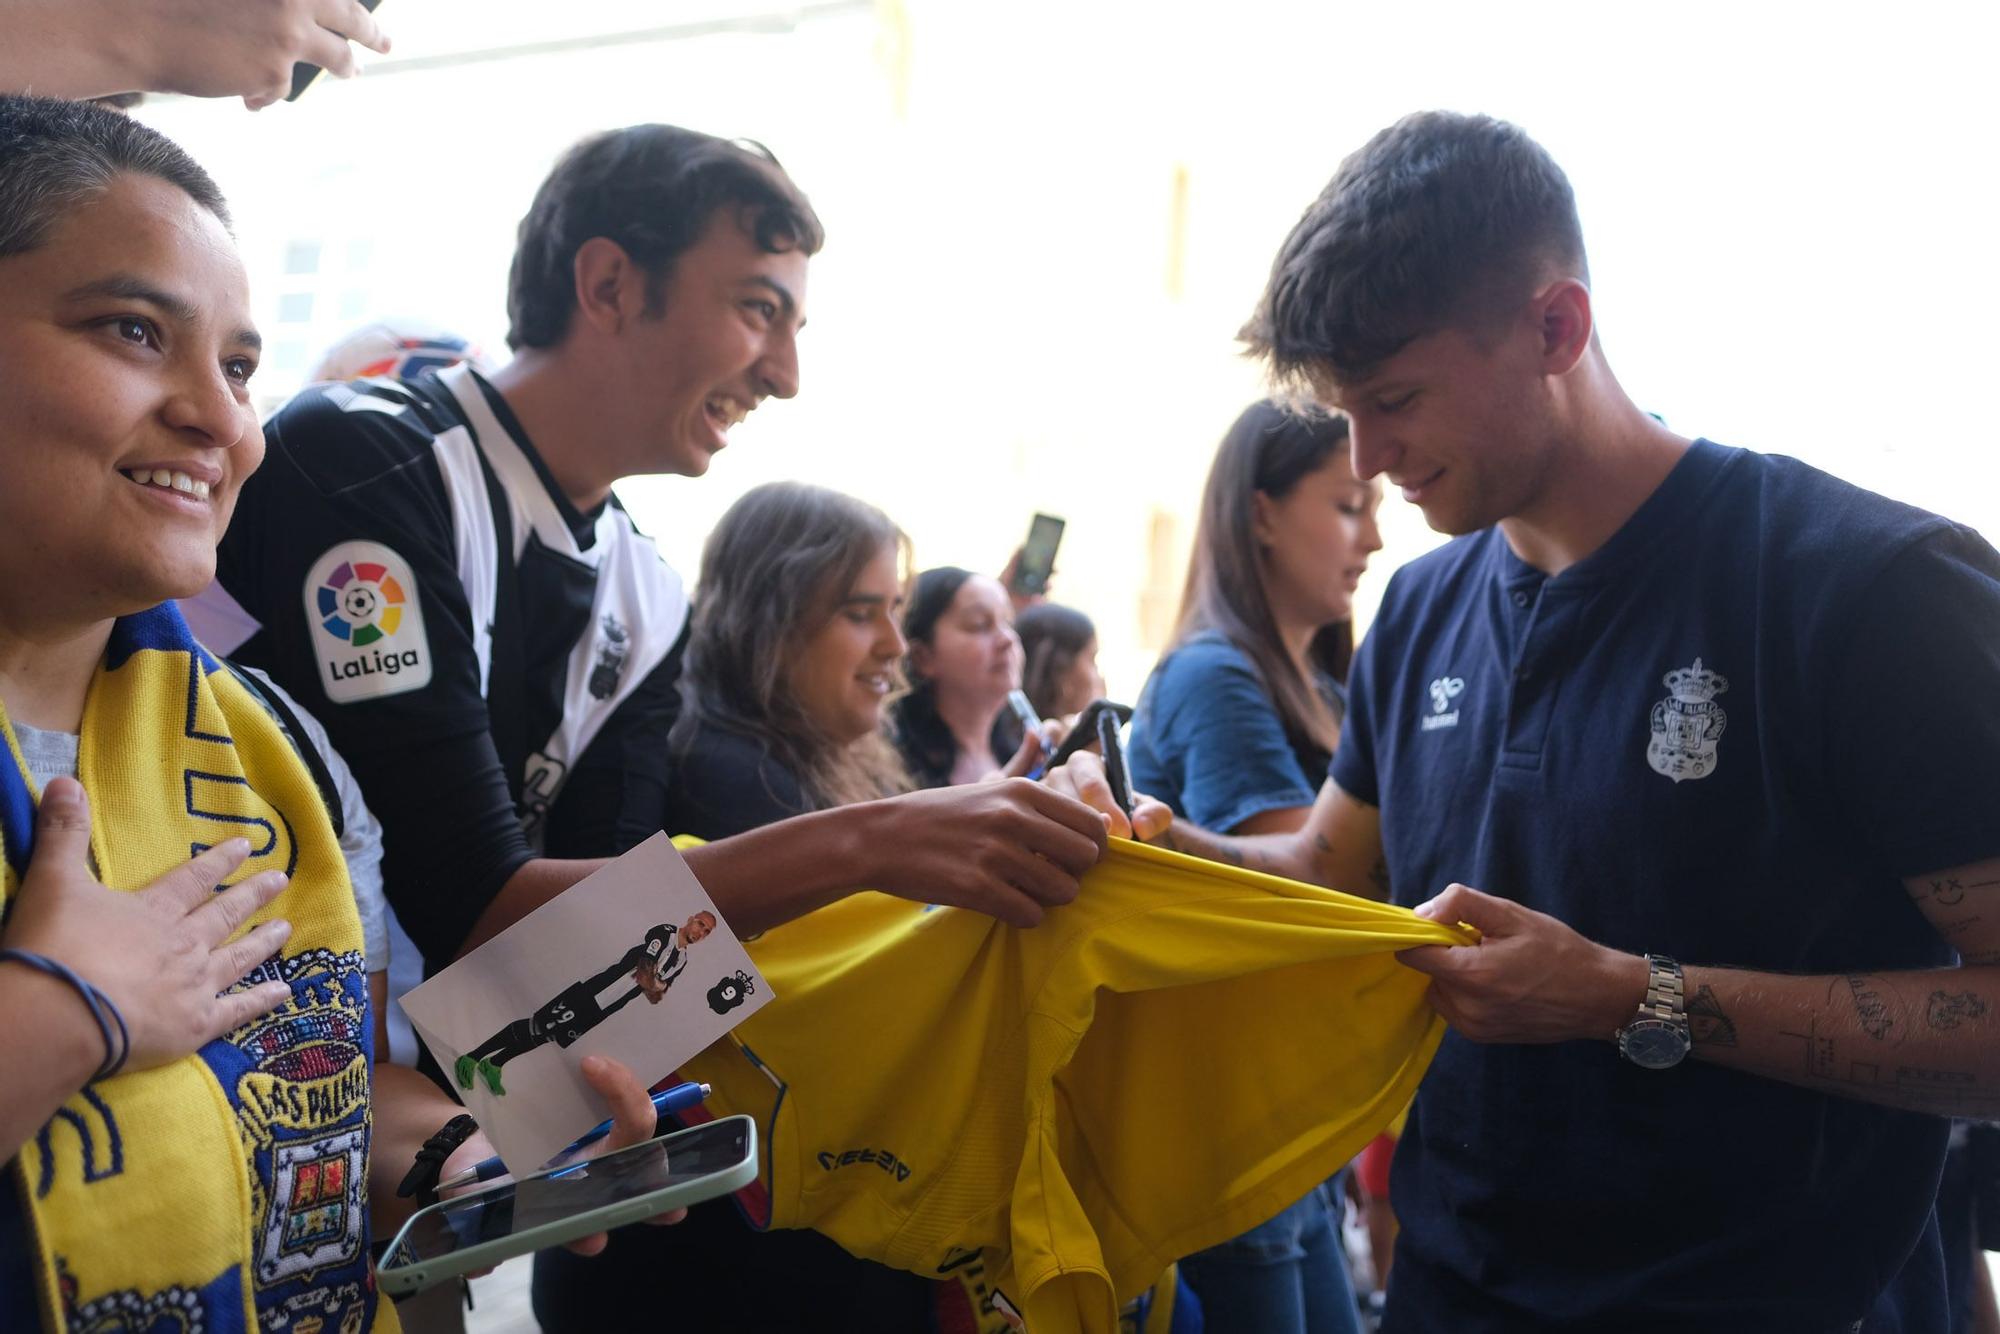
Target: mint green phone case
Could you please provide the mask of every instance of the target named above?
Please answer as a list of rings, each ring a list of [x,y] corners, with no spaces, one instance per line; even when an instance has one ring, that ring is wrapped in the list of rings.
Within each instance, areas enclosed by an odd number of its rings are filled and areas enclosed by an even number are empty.
[[[489,1268],[509,1258],[649,1218],[666,1211],[731,1193],[753,1182],[759,1173],[755,1122],[747,1116],[735,1116],[659,1137],[645,1143],[672,1145],[674,1140],[741,1123],[745,1149],[741,1160],[726,1168],[627,1199],[559,1218],[541,1225],[409,1264],[377,1268],[377,1279],[384,1294],[403,1295],[424,1290],[444,1280],[469,1271]],[[384,1254],[393,1260],[411,1232],[429,1216],[487,1194],[521,1187],[578,1167],[573,1163],[510,1182],[503,1182],[426,1207],[405,1222]]]

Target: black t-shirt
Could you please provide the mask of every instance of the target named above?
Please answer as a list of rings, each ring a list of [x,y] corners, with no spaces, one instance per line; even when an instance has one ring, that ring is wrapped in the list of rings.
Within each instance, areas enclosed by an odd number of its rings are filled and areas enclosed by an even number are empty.
[[[582,515],[563,497],[503,400],[468,368],[408,383],[370,381],[310,387],[266,423],[266,462],[246,483],[218,558],[218,588],[261,625],[233,656],[264,670],[322,722],[383,824],[385,889],[402,925],[433,964],[450,958],[511,874],[535,854],[575,857],[617,854],[657,831],[669,775],[666,739],[680,705],[676,684],[688,615],[679,580],[615,502]]]
[[[666,806],[670,834],[689,834],[712,842],[815,810],[794,772],[772,754],[768,743],[749,734],[702,722],[676,747]]]
[[[1697,442],[1631,520],[1596,553],[1552,579],[1517,560],[1497,529],[1461,538],[1397,571],[1358,659],[1333,781],[1378,809],[1395,900],[1414,905],[1456,880],[1546,913],[1614,949],[1779,973],[1837,974],[1946,965],[1953,957],[1901,881],[2000,854],[1989,779],[2000,749],[2000,555],[1967,529],[1848,486],[1796,462]],[[1926,1232],[1948,1123],[1691,1060],[1665,1072],[1636,1068],[1603,1040],[1538,1046],[1477,1044],[1446,1035],[1416,1100],[1391,1178],[1401,1230],[1385,1330],[1827,1333],[1859,1321]],[[1798,1034],[1800,1063],[1855,1082],[1907,1079],[1888,1044]]]

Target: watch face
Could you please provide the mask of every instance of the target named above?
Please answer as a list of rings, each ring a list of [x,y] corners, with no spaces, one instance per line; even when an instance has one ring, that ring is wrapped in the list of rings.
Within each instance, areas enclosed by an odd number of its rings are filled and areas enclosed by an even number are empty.
[[[1690,1045],[1689,1039],[1676,1026],[1661,1020],[1640,1020],[1629,1026],[1622,1035],[1621,1044],[1625,1056],[1635,1064],[1648,1069],[1663,1069],[1675,1065],[1686,1055]]]

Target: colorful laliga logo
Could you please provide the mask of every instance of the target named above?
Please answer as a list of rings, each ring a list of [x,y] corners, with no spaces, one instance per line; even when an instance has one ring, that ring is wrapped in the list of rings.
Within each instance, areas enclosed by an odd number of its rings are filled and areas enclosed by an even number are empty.
[[[312,640],[322,671],[322,684],[331,703],[347,703],[413,691],[430,683],[431,665],[417,583],[406,560],[381,543],[359,541],[339,544],[323,554],[310,568],[303,591],[306,615],[313,628]]]
[[[323,617],[322,626],[326,632],[359,648],[396,633],[402,620],[405,597],[402,586],[382,562],[339,563],[316,593],[318,609]]]

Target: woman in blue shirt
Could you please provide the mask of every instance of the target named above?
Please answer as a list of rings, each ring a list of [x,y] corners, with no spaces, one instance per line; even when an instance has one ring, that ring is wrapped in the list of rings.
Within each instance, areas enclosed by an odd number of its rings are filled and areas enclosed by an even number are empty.
[[[1382,546],[1376,520],[1380,487],[1357,480],[1350,466],[1346,419],[1264,401],[1247,408],[1224,438],[1210,471],[1174,638],[1142,692],[1128,750],[1133,786],[1171,805],[1176,815],[1215,831],[1236,834],[1288,832],[1303,827],[1337,742],[1345,676],[1353,647],[1351,600],[1370,556]],[[1186,1259],[1181,1273],[1201,1298],[1208,1330],[1346,1334],[1357,1329],[1356,1306],[1341,1247],[1336,1198],[1324,1185],[1303,1201],[1235,1240]]]

